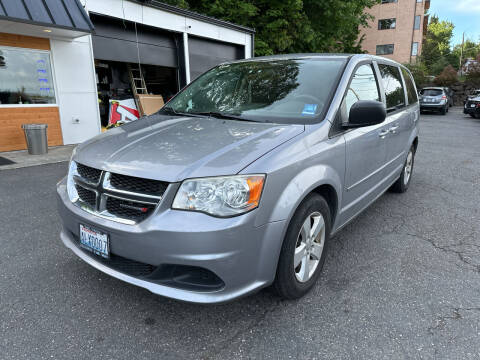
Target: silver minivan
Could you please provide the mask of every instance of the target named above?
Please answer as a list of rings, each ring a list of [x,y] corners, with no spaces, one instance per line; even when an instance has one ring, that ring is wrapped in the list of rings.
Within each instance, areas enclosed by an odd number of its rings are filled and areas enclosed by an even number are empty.
[[[157,294],[190,302],[209,303],[225,302],[272,285],[281,297],[291,299],[301,297],[313,287],[321,272],[332,236],[386,191],[405,192],[410,184],[418,138],[419,106],[415,84],[408,70],[394,61],[369,55],[335,55],[307,54],[266,57],[221,64],[205,73],[181,91],[156,114],[108,131],[78,146],[71,159],[68,174],[57,186],[59,211],[63,224],[60,236],[64,244],[88,264],[109,275]]]

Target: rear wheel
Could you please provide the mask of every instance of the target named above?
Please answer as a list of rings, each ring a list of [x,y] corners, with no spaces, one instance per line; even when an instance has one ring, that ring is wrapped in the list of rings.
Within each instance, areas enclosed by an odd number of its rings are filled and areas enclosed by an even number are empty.
[[[281,298],[290,299],[294,299],[299,298],[306,294],[315,284],[322,270],[325,259],[331,226],[331,216],[328,204],[324,198],[317,194],[310,194],[302,203],[296,211],[289,225],[282,247],[277,269],[276,277],[273,286]]]
[[[440,110],[440,114],[442,115],[446,115],[447,109],[446,111],[446,107],[444,107]]]
[[[415,151],[414,147],[412,146],[409,151],[401,174],[397,181],[394,183],[390,189],[393,192],[399,193],[403,193],[407,191],[410,184],[411,179],[413,171]]]

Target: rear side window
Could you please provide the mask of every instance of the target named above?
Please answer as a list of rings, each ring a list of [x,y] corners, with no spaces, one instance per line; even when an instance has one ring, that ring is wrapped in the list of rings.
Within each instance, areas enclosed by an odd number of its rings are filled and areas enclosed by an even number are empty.
[[[411,104],[418,102],[418,99],[416,91],[413,80],[408,71],[402,68],[402,71],[406,86],[407,93],[408,103]]]
[[[405,96],[402,82],[400,72],[398,68],[394,66],[379,64],[379,67],[381,74],[386,97],[386,102],[387,112],[391,112],[401,108],[405,106]]]

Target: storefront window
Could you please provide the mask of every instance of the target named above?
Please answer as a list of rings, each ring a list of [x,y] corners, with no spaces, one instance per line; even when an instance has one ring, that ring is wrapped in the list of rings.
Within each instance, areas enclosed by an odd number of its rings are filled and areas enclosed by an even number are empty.
[[[52,104],[56,103],[54,87],[49,52],[45,51],[12,48],[0,46],[0,105],[11,104]]]

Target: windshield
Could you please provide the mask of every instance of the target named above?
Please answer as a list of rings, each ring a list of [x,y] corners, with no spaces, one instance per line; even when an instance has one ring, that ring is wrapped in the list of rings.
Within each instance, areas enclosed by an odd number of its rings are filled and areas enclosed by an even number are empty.
[[[438,89],[425,89],[421,90],[420,94],[424,96],[438,96],[443,94],[443,91]]]
[[[204,74],[186,88],[167,104],[163,110],[179,113],[198,114],[217,116],[222,115],[230,115],[232,119],[280,123],[296,123],[301,124],[319,122],[318,118],[327,106],[347,58],[320,58],[318,59],[262,61],[252,61],[220,65]]]

